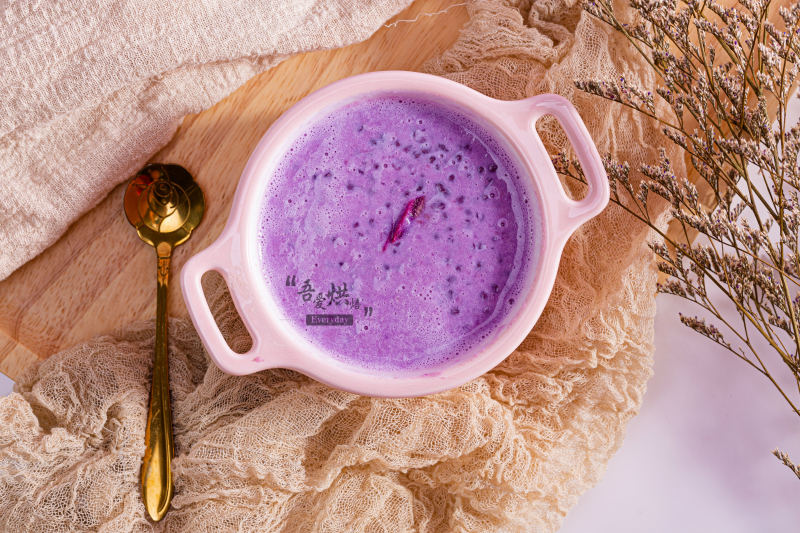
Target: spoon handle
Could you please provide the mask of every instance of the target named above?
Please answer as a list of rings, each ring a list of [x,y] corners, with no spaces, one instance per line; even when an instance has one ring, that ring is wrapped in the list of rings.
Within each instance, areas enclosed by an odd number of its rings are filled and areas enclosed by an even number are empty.
[[[161,520],[169,507],[173,492],[171,469],[171,460],[174,454],[169,378],[167,334],[167,305],[168,283],[171,255],[171,251],[157,249],[158,255],[156,326],[154,361],[149,407],[145,437],[146,447],[143,462],[141,481],[143,500],[148,513],[155,522]]]

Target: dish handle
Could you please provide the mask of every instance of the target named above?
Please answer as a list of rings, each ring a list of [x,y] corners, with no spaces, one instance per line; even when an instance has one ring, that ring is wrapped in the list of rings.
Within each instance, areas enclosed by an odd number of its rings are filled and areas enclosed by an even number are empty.
[[[186,262],[181,271],[181,286],[184,299],[189,315],[211,358],[220,369],[227,373],[235,375],[244,375],[269,367],[278,366],[273,364],[265,365],[263,360],[259,357],[259,339],[248,324],[237,300],[236,287],[243,283],[244,270],[231,265],[232,239],[221,237],[207,248],[193,256]],[[224,278],[236,306],[236,310],[242,318],[253,341],[251,349],[246,353],[237,353],[232,350],[220,331],[206,299],[201,282],[204,273],[214,270],[221,274]]]
[[[527,131],[533,130],[535,142],[542,158],[547,160],[546,168],[550,169],[558,187],[562,215],[560,227],[563,228],[565,237],[569,236],[581,225],[602,212],[609,202],[610,190],[608,179],[601,158],[583,121],[574,106],[564,97],[553,94],[542,94],[523,100],[526,109],[525,118]],[[568,197],[560,184],[556,170],[535,128],[536,121],[544,115],[552,115],[557,119],[571,144],[577,156],[588,184],[588,192],[582,200],[574,200]]]

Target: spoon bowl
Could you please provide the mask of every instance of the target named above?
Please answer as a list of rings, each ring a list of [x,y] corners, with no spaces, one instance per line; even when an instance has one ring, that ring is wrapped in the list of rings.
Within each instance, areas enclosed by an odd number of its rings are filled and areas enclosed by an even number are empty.
[[[205,206],[203,193],[189,172],[181,166],[172,164],[151,164],[142,169],[129,183],[124,199],[124,208],[127,219],[136,229],[141,239],[151,245],[156,246],[161,242],[168,242],[173,248],[188,240],[192,230],[201,222]]]

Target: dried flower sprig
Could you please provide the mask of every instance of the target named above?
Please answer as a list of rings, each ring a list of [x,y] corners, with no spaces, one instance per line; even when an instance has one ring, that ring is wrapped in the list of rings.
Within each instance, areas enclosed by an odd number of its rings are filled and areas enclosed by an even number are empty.
[[[787,454],[776,449],[771,453],[776,457],[791,470],[795,473],[799,480],[800,478],[800,466],[794,464],[791,460]]]
[[[646,90],[624,76],[616,80],[579,80],[574,83],[580,90],[626,106],[660,123],[667,138],[685,153],[697,178],[676,175],[664,150],[656,163],[633,168],[608,156],[603,160],[610,180],[613,201],[648,226],[661,238],[650,245],[666,278],[657,290],[691,301],[713,317],[715,325],[700,317],[681,315],[680,322],[723,347],[769,379],[793,411],[800,416],[800,290],[800,125],[787,124],[788,107],[798,74],[800,58],[800,4],[777,10],[783,30],[770,21],[770,1],[741,0],[732,9],[712,0],[630,0],[638,22],[631,24],[620,21],[611,0],[589,0],[584,9],[626,37],[656,75],[657,87]],[[562,153],[553,159],[559,173],[586,182],[579,164]],[[665,201],[678,236],[664,230],[653,214],[656,203]],[[724,316],[717,293],[733,304],[739,317]],[[779,358],[760,352],[753,341],[763,338]],[[796,384],[786,390],[777,377],[779,370],[792,376]],[[798,475],[800,468],[779,451],[775,455]],[[703,203],[699,189],[708,193],[709,200]]]

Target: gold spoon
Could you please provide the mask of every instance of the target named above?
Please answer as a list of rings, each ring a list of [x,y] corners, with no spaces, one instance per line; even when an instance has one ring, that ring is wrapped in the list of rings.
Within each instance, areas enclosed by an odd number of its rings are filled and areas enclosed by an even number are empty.
[[[171,460],[174,454],[170,397],[167,336],[167,302],[170,262],[173,249],[188,239],[192,231],[201,221],[205,205],[202,191],[187,170],[177,165],[151,164],[139,171],[130,182],[124,196],[124,209],[128,220],[137,230],[139,237],[147,243],[155,247],[158,261],[157,276],[157,300],[155,350],[149,407],[145,438],[146,446],[141,475],[142,496],[148,513],[155,522],[161,520],[169,507],[173,492],[171,469]]]

